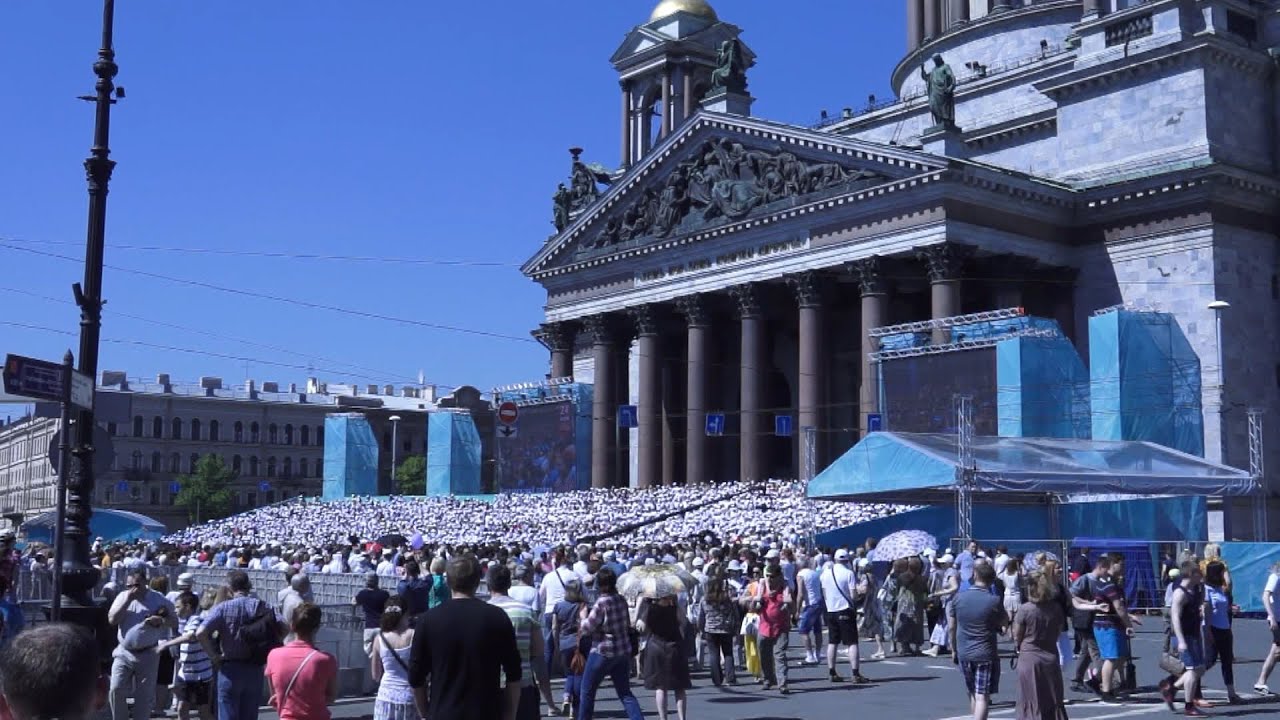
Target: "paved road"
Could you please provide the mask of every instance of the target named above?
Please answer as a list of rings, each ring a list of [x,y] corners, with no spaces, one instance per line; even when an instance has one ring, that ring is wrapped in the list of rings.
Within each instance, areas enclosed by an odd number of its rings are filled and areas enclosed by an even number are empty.
[[[695,673],[690,699],[690,717],[696,720],[802,720],[849,717],[852,712],[863,717],[884,717],[899,720],[964,720],[968,706],[962,681],[949,659],[893,658],[864,664],[864,673],[873,679],[873,685],[832,684],[825,678],[825,669],[792,668],[792,693],[788,698],[747,683],[724,690],[713,687],[706,673]],[[1121,705],[1101,703],[1096,697],[1067,692],[1073,702],[1067,711],[1074,720],[1117,720],[1121,718],[1161,718],[1171,716],[1153,689],[1161,674],[1156,665],[1161,638],[1159,618],[1144,619],[1151,630],[1142,630],[1134,641],[1139,685],[1146,690]],[[1208,711],[1216,716],[1236,718],[1280,717],[1280,697],[1259,698],[1251,690],[1270,639],[1264,622],[1246,619],[1236,624],[1237,666],[1237,687],[1247,703],[1237,706],[1221,705]],[[1002,691],[995,697],[994,720],[1013,720],[1016,679],[1006,668]],[[334,709],[334,718],[371,718],[372,701],[363,699],[343,701]],[[598,696],[596,717],[602,718],[626,717],[607,683]],[[1216,667],[1207,674],[1206,693],[1209,700],[1225,700],[1220,670]],[[636,691],[647,717],[657,717],[652,692]],[[1272,679],[1272,688],[1280,692],[1280,670]],[[276,720],[273,713],[263,711],[261,719]],[[1008,652],[1012,646],[1006,642],[1001,650]],[[792,651],[800,644],[793,638]],[[561,690],[554,688],[557,699]]]

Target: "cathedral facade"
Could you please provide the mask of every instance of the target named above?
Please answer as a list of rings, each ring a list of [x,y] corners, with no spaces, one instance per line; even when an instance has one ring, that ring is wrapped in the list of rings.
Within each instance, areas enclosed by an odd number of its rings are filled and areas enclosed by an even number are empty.
[[[556,194],[556,231],[522,269],[547,291],[546,321],[535,333],[551,351],[551,375],[593,383],[592,483],[597,486],[798,477],[829,462],[860,439],[877,407],[869,353],[877,349],[871,328],[1009,307],[1054,320],[1088,358],[1087,320],[1100,309],[1122,305],[1171,312],[1201,359],[1206,458],[1248,468],[1247,409],[1275,409],[1280,389],[1280,286],[1276,246],[1278,108],[1276,59],[1280,42],[1280,2],[1236,0],[907,0],[906,53],[891,71],[896,100],[802,128],[752,116],[748,80],[755,57],[739,30],[701,0],[664,0],[611,58],[621,78],[620,156],[617,170],[574,160],[571,177]],[[617,405],[636,404],[638,428],[618,428]],[[793,416],[797,433],[775,435],[774,416]],[[723,435],[707,434],[707,414],[725,416]],[[798,428],[816,428],[808,443]]]

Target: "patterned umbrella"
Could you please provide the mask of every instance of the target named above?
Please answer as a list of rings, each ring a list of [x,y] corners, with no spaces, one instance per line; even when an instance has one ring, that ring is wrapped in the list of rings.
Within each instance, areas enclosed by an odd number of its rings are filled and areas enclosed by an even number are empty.
[[[936,538],[927,532],[919,530],[903,530],[886,536],[880,540],[874,549],[869,553],[868,558],[873,561],[880,561],[891,562],[900,558],[905,558],[919,555],[926,549],[937,550],[938,546]]]
[[[664,564],[638,566],[618,577],[618,591],[630,600],[640,597],[655,599],[677,595],[697,586],[698,582],[696,578],[679,566]]]
[[[1038,564],[1035,559],[1035,553],[1028,553],[1024,556],[1023,563],[1023,569],[1028,572],[1034,571],[1038,568]],[[1049,560],[1060,562],[1058,556],[1051,552],[1045,551],[1046,560]]]

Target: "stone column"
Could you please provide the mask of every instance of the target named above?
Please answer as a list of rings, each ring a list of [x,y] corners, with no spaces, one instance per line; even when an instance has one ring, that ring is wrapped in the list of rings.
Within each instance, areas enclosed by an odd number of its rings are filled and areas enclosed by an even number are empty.
[[[682,75],[683,86],[682,103],[683,107],[682,118],[682,122],[688,120],[694,112],[694,106],[693,71],[695,67],[693,63],[687,63],[683,66]]]
[[[763,437],[761,412],[765,363],[765,320],[757,286],[750,284],[731,286],[730,292],[736,301],[741,319],[739,440],[740,444],[740,480],[747,482],[762,480],[761,451]]]
[[[629,311],[635,323],[638,339],[639,368],[637,414],[638,435],[637,444],[637,485],[641,488],[650,488],[657,484],[660,478],[662,453],[660,411],[662,395],[661,374],[661,359],[657,317],[651,305],[633,307]]]
[[[631,109],[632,103],[630,86],[629,82],[623,81],[621,85],[622,111],[621,166],[625,169],[630,166],[632,158],[632,113]]]
[[[924,26],[923,30],[924,42],[928,42],[937,39],[941,34],[942,25],[941,22],[941,8],[940,4],[941,0],[924,0]]]
[[[923,4],[926,0],[906,0],[907,46],[907,52],[910,53],[919,48],[923,40]]]
[[[543,323],[535,333],[539,339],[550,351],[550,377],[555,378],[565,378],[573,376],[573,365],[576,331],[572,324],[567,322]]]
[[[673,106],[671,94],[672,79],[669,69],[665,69],[662,74],[661,102],[662,106],[661,117],[661,123],[659,138],[666,138],[673,128]]]
[[[1082,20],[1089,20],[1097,17],[1100,13],[1100,4],[1099,0],[1084,0],[1083,5]]]
[[[614,451],[616,428],[615,416],[616,406],[613,390],[616,335],[611,317],[604,315],[597,315],[586,318],[586,330],[592,338],[594,369],[592,412],[592,436],[591,487],[596,488],[608,488],[613,484]]]
[[[798,361],[798,393],[796,433],[800,443],[800,467],[796,477],[805,478],[805,470],[810,461],[805,428],[811,427],[816,428],[812,462],[816,470],[818,460],[822,455],[822,445],[824,425],[822,421],[822,399],[825,383],[822,343],[824,332],[822,295],[824,278],[817,271],[807,271],[790,277],[786,280],[797,297],[799,338]]]
[[[706,385],[710,363],[711,341],[710,315],[704,299],[698,295],[676,298],[677,309],[685,316],[687,324],[687,344],[686,437],[686,484],[704,483],[708,481],[708,439],[705,432],[708,394]]]
[[[1025,287],[1028,280],[1032,278],[1037,264],[1035,259],[1023,256],[1009,255],[985,263],[990,269],[990,276],[994,292],[994,309],[1007,309],[1025,307]]]
[[[870,329],[886,325],[887,295],[879,257],[873,256],[850,264],[849,269],[858,283],[861,297],[861,352],[859,360],[860,376],[859,403],[859,426],[863,437],[869,432],[867,418],[870,413],[879,411],[878,385],[876,372],[877,366],[869,360],[869,355],[880,350],[878,340],[869,334]]]
[[[948,0],[950,7],[949,19],[951,27],[956,27],[968,22],[970,18],[970,7],[969,0]]]
[[[677,403],[675,399],[675,383],[672,375],[673,369],[665,353],[661,363],[662,405],[660,414],[661,434],[661,481],[663,485],[674,485],[678,476],[676,440],[672,424],[676,411]]]
[[[961,313],[961,284],[960,275],[964,260],[968,254],[961,246],[950,243],[942,243],[918,250],[917,254],[926,263],[931,286],[931,319],[936,320],[955,316]],[[934,328],[932,341],[936,344],[944,344],[951,341],[951,333],[949,328]]]

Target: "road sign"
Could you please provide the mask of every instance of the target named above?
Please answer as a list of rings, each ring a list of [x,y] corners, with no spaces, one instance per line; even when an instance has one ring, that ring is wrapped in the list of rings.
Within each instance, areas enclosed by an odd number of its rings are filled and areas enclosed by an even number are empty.
[[[511,426],[517,422],[519,414],[519,407],[515,402],[509,401],[504,401],[499,407],[497,416],[500,423],[504,425]]]
[[[177,495],[181,490],[181,484],[176,481],[171,482],[169,487],[171,494]]]
[[[878,432],[883,430],[883,418],[881,413],[873,413],[868,415],[867,420],[867,428],[868,432]]]
[[[65,401],[67,389],[63,387],[64,366],[61,364],[14,354],[7,354],[3,371],[3,387],[5,395],[59,402]],[[94,392],[93,381],[91,377],[72,371],[70,398],[72,403],[85,409],[92,409]]]
[[[116,485],[116,490],[121,493],[126,493],[129,489],[129,483],[125,480],[119,480]]]
[[[92,410],[94,398],[94,384],[92,378],[82,373],[72,370],[71,375],[70,400],[72,404],[86,410]]]
[[[638,418],[637,407],[634,405],[623,405],[618,407],[618,425],[622,428],[634,428],[638,427]]]
[[[722,436],[724,432],[725,416],[721,413],[716,413],[706,415],[705,431],[707,436]]]
[[[518,437],[518,428],[514,425],[503,425],[498,428],[497,432],[499,436],[504,439],[510,439]]]
[[[268,492],[271,488],[270,482],[264,480],[259,483],[259,490],[263,492]]]
[[[100,427],[95,427],[92,440],[94,451],[94,473],[98,476],[104,475],[111,470],[115,455],[113,440],[106,430]],[[47,453],[48,460],[55,473],[60,472],[59,463],[59,447],[61,439],[61,432],[56,430],[51,438]]]
[[[793,418],[789,415],[775,415],[775,435],[779,437],[791,437],[793,434]]]

